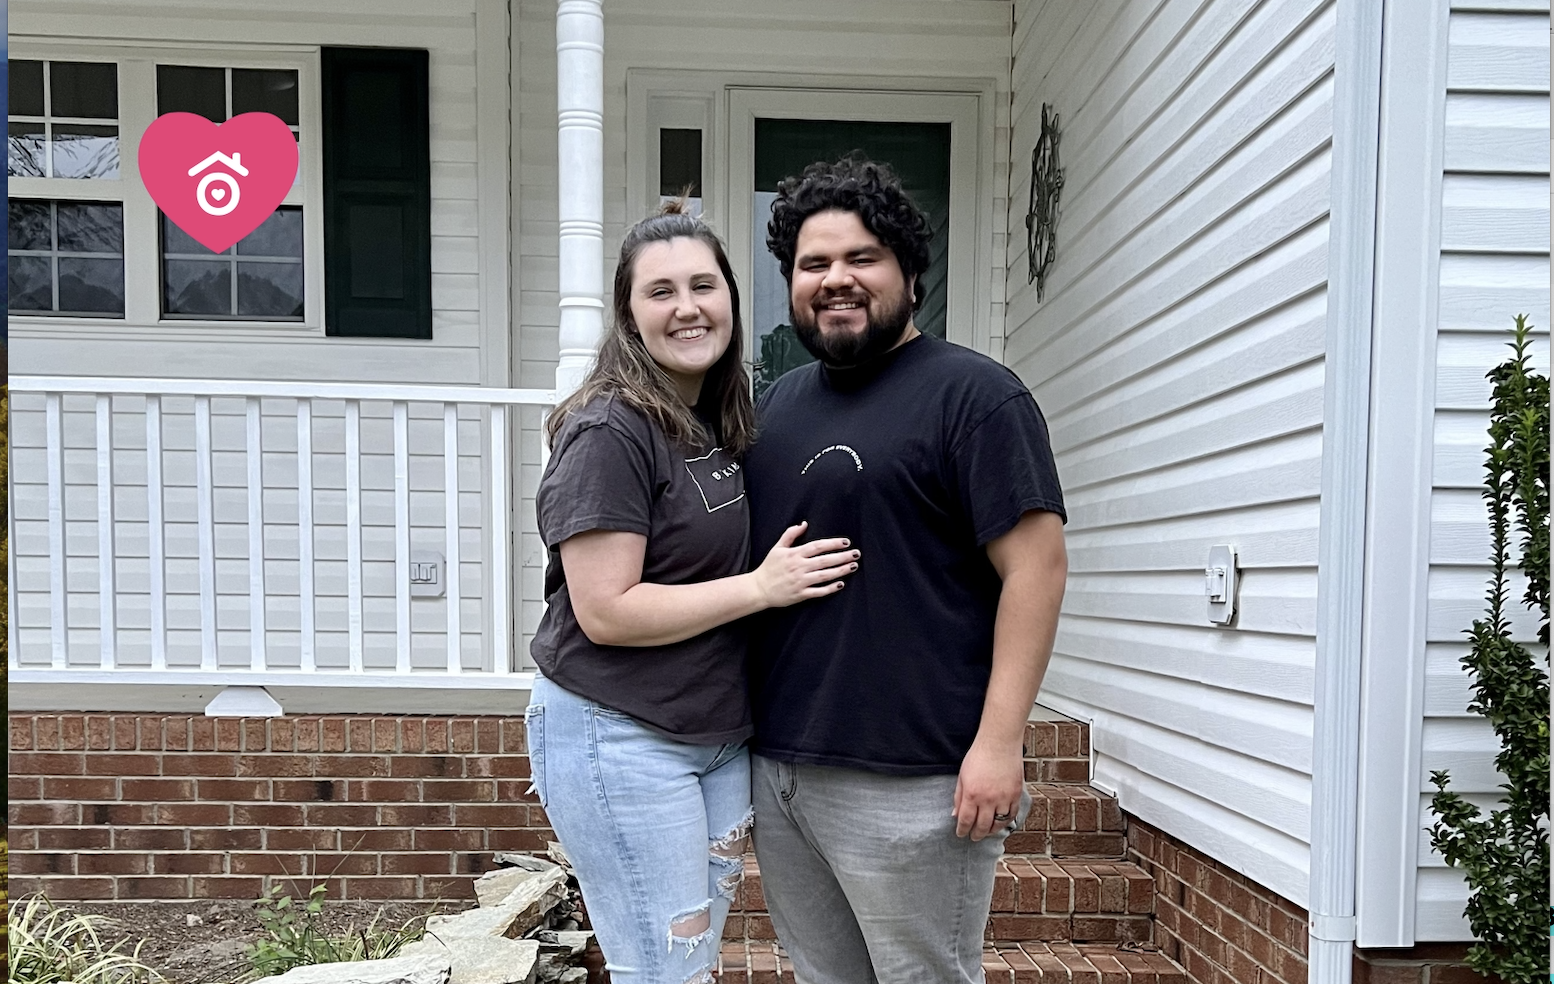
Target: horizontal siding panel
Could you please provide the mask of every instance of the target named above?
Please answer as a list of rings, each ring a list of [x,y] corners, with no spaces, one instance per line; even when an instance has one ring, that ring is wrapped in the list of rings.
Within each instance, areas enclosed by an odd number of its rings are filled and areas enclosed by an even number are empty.
[[[1444,330],[1437,335],[1436,406],[1446,410],[1475,410],[1487,413],[1492,401],[1492,385],[1487,378],[1487,369],[1511,358],[1510,331],[1499,336],[1489,333],[1467,333]],[[1547,346],[1534,344],[1529,351],[1529,366],[1546,375],[1549,371]]]
[[[1313,690],[1312,641],[1294,636],[1247,632],[1229,634],[1203,624],[1173,626],[1159,623],[1136,623],[1066,614],[1059,627],[1055,650],[1064,656],[1094,664],[1120,667],[1211,687],[1298,704],[1311,704]]]
[[[1077,527],[1114,526],[1257,506],[1271,502],[1285,502],[1317,497],[1320,489],[1320,433],[1312,432],[1225,453],[1203,461],[1187,462],[1150,474],[1084,490],[1067,497],[1070,522]]]
[[[1315,260],[1295,267],[1269,262],[1259,271],[1246,271],[1174,310],[1164,318],[1105,347],[1042,387],[1044,413],[1065,444],[1059,451],[1065,452],[1200,402],[1205,391],[1227,392],[1322,357],[1325,297],[1310,289],[1326,260],[1316,255]],[[1304,287],[1309,292],[1290,301],[1289,293]],[[1183,350],[1183,340],[1206,339]]]
[[[1226,715],[1216,702],[1212,713],[1206,713],[1209,705],[1192,695],[1203,692],[1144,674],[1096,668],[1060,657],[1049,672],[1066,684],[1094,683],[1097,673],[1118,673],[1120,679],[1106,713],[1121,726],[1099,739],[1091,732],[1096,754],[1113,756],[1151,774],[1180,776],[1179,787],[1216,802],[1247,803],[1244,815],[1304,841],[1308,835],[1309,805],[1306,798],[1309,779],[1310,712],[1289,704],[1250,698]],[[1158,710],[1152,709],[1151,688],[1158,688],[1164,697]],[[1285,757],[1305,764],[1292,766],[1272,760]],[[1257,721],[1255,708],[1264,711],[1269,719]],[[1243,721],[1240,714],[1255,715]],[[1274,743],[1262,748],[1263,740]]]
[[[1468,653],[1470,648],[1465,635],[1461,642],[1436,642],[1426,645],[1425,714],[1428,718],[1480,720],[1479,716],[1467,710],[1471,695],[1472,674],[1460,662]]]
[[[1457,869],[1421,868],[1418,877],[1415,913],[1416,938],[1420,941],[1456,941],[1473,939],[1464,914],[1464,907],[1468,894],[1464,875]]]
[[[1550,9],[1549,0],[1451,0],[1450,6],[1453,11],[1508,12],[1537,12],[1548,13]]]
[[[1070,575],[1065,598],[1065,613],[1096,618],[1111,618],[1120,621],[1187,626],[1207,623],[1202,567],[1191,571],[1141,574]],[[1315,631],[1316,573],[1261,569],[1242,571],[1238,588],[1237,628],[1246,632],[1270,632],[1306,635]]]
[[[1484,574],[1487,580],[1487,562],[1492,550],[1488,508],[1479,492],[1471,489],[1438,489],[1434,490],[1431,503],[1430,564],[1444,567],[1469,567]]]
[[[1446,106],[1445,163],[1446,171],[1515,172],[1547,174],[1549,170],[1549,104],[1547,98],[1537,95],[1456,93],[1448,95]]]
[[[1506,779],[1493,767],[1493,761],[1500,748],[1498,740],[1486,721],[1481,718],[1462,719],[1432,718],[1425,721],[1422,738],[1426,767],[1418,778],[1420,792],[1430,793],[1434,788],[1429,779],[1430,771],[1445,770],[1450,773],[1453,788],[1463,792],[1492,794],[1497,792]]]
[[[1189,238],[1323,146],[1331,129],[1331,87],[1319,83],[1332,59],[1330,33],[1318,30],[1311,44],[1299,54],[1272,87],[1254,87],[1217,110],[1217,116],[1199,129],[1187,129],[1193,135],[1144,175],[1117,174],[1118,196],[1106,203],[1106,211],[1090,220],[1084,215],[1066,215],[1063,261],[1052,273],[1053,298],[1080,282],[1105,256],[1108,260],[1120,236],[1136,239]],[[1304,94],[1287,107],[1257,96],[1281,90]],[[1097,187],[1095,196],[1078,199],[1086,203],[1111,192]],[[1151,216],[1148,226],[1138,224],[1140,215]]]
[[[1547,253],[1549,248],[1549,186],[1547,177],[1500,175],[1446,175],[1443,182],[1442,250],[1502,253]]]
[[[1222,806],[1220,798],[1196,796],[1112,756],[1098,753],[1095,762],[1095,784],[1115,792],[1135,815],[1196,847],[1237,871],[1247,873],[1260,884],[1298,905],[1307,905],[1309,844],[1279,829],[1260,824]],[[1097,720],[1092,727],[1110,727],[1110,720]]]
[[[1282,182],[1243,204],[1235,213],[1190,243],[1185,243],[1145,271],[1130,276],[1109,264],[1097,269],[1096,276],[1112,276],[1113,288],[1099,295],[1075,289],[1042,303],[1042,321],[1053,327],[1039,333],[1023,328],[1011,335],[1007,351],[1011,365],[1017,366],[1081,324],[1108,324],[1128,329],[1188,298],[1199,289],[1322,220],[1326,216],[1328,159],[1325,153],[1303,165]],[[1034,362],[1032,368],[1065,368],[1044,358]],[[1118,266],[1130,255],[1125,247],[1115,260]]]
[[[1320,478],[1334,6],[1320,0],[1288,4],[1186,0],[1110,5],[1038,3],[1016,2],[1013,203],[1029,194],[1023,154],[1037,139],[1041,103],[1054,103],[1063,115],[1064,212],[1045,300],[1018,277],[1009,279],[1005,360],[1031,387],[1048,420],[1069,507],[1070,587],[1042,702],[1092,722],[1096,783],[1117,792],[1125,808],[1302,904],[1307,881],[1318,505]],[[1235,627],[1208,624],[1201,572],[1210,545],[1236,544],[1243,574]],[[1010,210],[1008,266],[1026,264],[1023,209]]]
[[[1463,639],[1462,634],[1484,612],[1484,593],[1487,587],[1488,570],[1460,567],[1432,567],[1429,576],[1429,603],[1427,619],[1427,639],[1433,642],[1448,642]],[[1536,632],[1536,617],[1522,609],[1519,601],[1526,589],[1525,579],[1518,571],[1508,574],[1509,598],[1518,600],[1507,606],[1506,614],[1514,637],[1521,639],[1533,639]]]
[[[1443,328],[1492,332],[1503,338],[1513,324],[1512,315],[1527,312],[1535,323],[1547,330],[1550,308],[1549,295],[1550,267],[1547,253],[1484,255],[1462,252],[1445,252],[1441,259],[1440,323]],[[1483,366],[1486,372],[1492,362]]]
[[[1322,366],[1318,363],[1237,389],[1231,389],[1169,417],[1138,424],[1127,432],[1075,447],[1064,459],[1062,475],[1067,490],[1076,491],[1130,476],[1139,475],[1183,461],[1200,460],[1225,451],[1251,447],[1264,442],[1304,432],[1321,425],[1323,404]]]
[[[1549,21],[1547,15],[1461,11],[1452,13],[1449,29],[1448,90],[1549,92]]]
[[[1071,573],[1189,569],[1201,567],[1211,546],[1231,541],[1238,549],[1238,564],[1244,568],[1279,566],[1315,567],[1317,554],[1318,505],[1313,499],[1293,502],[1265,504],[1229,512],[1165,519],[1149,523],[1109,528],[1075,528],[1072,524],[1064,536]]]

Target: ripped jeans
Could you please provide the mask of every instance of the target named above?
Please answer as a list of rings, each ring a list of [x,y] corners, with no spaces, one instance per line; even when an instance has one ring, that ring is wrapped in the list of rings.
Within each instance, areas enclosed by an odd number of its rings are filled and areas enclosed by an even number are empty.
[[[591,922],[615,984],[711,984],[717,962],[723,926],[743,874],[743,855],[751,822],[749,754],[743,745],[698,746],[676,742],[651,731],[627,715],[577,696],[537,673],[526,718],[533,786],[576,871]]]

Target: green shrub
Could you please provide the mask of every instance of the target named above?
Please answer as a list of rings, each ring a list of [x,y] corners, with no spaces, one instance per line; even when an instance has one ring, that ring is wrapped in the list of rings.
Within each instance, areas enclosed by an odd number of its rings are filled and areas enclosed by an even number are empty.
[[[138,960],[143,943],[137,943],[129,953],[124,952],[127,941],[105,944],[100,929],[102,917],[78,913],[56,906],[40,895],[17,901],[9,912],[8,953],[10,984],[55,984],[60,981],[78,984],[130,984],[134,982],[161,982],[161,976]]]
[[[1434,772],[1432,844],[1449,865],[1463,870],[1471,894],[1465,914],[1478,941],[1468,952],[1468,963],[1479,973],[1517,984],[1541,981],[1548,968],[1550,860],[1547,829],[1550,799],[1548,640],[1549,636],[1549,380],[1528,370],[1529,328],[1526,316],[1517,316],[1511,358],[1487,374],[1494,384],[1484,497],[1489,506],[1493,550],[1487,614],[1468,630],[1472,647],[1461,663],[1473,674],[1471,710],[1488,718],[1501,744],[1494,764],[1505,777],[1503,802],[1487,814],[1448,789],[1450,779],[1445,771]],[[1513,640],[1506,612],[1513,526],[1521,530],[1521,568],[1529,581],[1522,603],[1540,614],[1539,655]]]
[[[380,926],[381,909],[364,929],[352,927],[341,933],[328,933],[323,926],[322,916],[327,888],[319,883],[312,888],[306,901],[299,903],[275,885],[257,901],[257,913],[264,935],[247,953],[255,972],[266,976],[280,974],[295,967],[305,965],[392,957],[404,946],[419,939],[424,934],[417,919],[411,919],[397,928]]]

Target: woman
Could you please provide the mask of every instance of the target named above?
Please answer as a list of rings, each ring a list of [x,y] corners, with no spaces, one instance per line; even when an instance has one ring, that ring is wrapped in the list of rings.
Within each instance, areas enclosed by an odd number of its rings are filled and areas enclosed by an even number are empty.
[[[712,980],[723,924],[742,873],[742,856],[751,820],[743,636],[735,621],[756,611],[832,595],[858,565],[859,552],[840,538],[795,545],[805,526],[789,527],[756,570],[746,573],[750,537],[740,458],[753,439],[753,412],[744,368],[737,288],[721,242],[703,224],[673,206],[633,227],[623,242],[614,280],[614,317],[590,376],[550,416],[546,432],[553,452],[536,496],[540,531],[550,551],[545,588],[548,606],[531,648],[539,671],[526,717],[534,788],[574,865],[595,930],[615,984],[677,984]]]

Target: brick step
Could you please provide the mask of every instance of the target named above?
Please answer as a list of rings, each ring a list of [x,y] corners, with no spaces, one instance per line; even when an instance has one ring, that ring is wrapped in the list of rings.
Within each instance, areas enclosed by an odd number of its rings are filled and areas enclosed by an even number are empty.
[[[1138,865],[1121,861],[1011,857],[999,860],[986,935],[989,940],[1076,941],[1090,943],[1149,942],[1152,938],[1154,882]],[[763,897],[760,871],[753,856],[746,855],[744,884],[725,925],[724,939],[773,940],[776,935]]]
[[[1023,825],[1005,841],[1005,853],[1012,855],[1043,855],[1060,858],[1102,858],[1121,859],[1126,855],[1125,830],[1122,812],[1115,798],[1089,786],[1064,783],[1028,782],[1027,787],[1032,799],[1031,808]]]
[[[1088,724],[1064,718],[1028,720],[1025,730],[1023,744],[1025,779],[1034,782],[1082,784],[1089,782],[1090,748]]]
[[[983,967],[988,984],[1129,984],[1188,984],[1185,970],[1161,953],[1117,949],[1116,945],[1051,943],[1001,943],[984,948]],[[795,980],[791,963],[778,945],[767,941],[724,941],[720,955],[719,984],[786,984]]]

